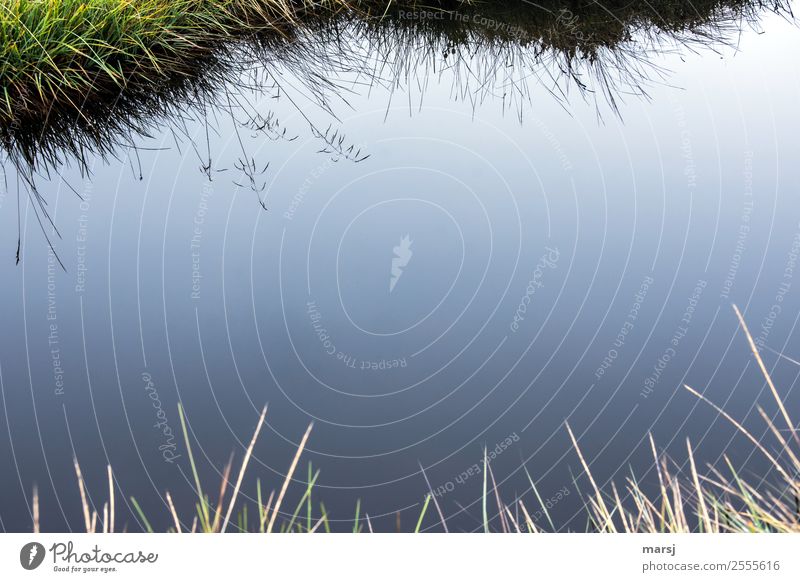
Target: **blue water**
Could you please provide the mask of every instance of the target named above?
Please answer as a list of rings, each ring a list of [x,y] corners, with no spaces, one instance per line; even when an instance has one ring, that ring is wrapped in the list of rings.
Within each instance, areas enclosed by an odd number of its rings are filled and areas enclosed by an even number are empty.
[[[800,77],[793,63],[800,41],[795,27],[774,16],[738,39],[738,50],[678,51],[655,62],[670,72],[647,87],[648,97],[622,96],[619,116],[599,97],[554,99],[545,86],[531,85],[531,103],[504,109],[502,100],[454,100],[447,74],[430,80],[426,89],[356,91],[335,107],[337,127],[369,158],[357,162],[328,154],[290,102],[249,95],[259,112],[274,111],[295,141],[266,139],[236,126],[225,112],[194,117],[177,137],[169,121],[112,160],[89,159],[90,177],[73,164],[39,183],[61,237],[51,231],[61,270],[23,193],[20,209],[22,263],[14,265],[17,234],[17,185],[12,171],[0,202],[0,249],[5,249],[2,295],[0,457],[3,473],[0,519],[5,531],[29,531],[31,488],[38,485],[45,530],[83,527],[72,457],[77,455],[98,510],[106,498],[105,465],[113,464],[121,498],[118,522],[139,529],[124,496],[135,495],[158,529],[171,525],[162,496],[169,489],[184,516],[192,511],[191,475],[178,417],[178,401],[185,407],[201,472],[213,496],[230,452],[238,465],[263,406],[268,403],[267,420],[242,488],[253,499],[257,476],[268,490],[279,487],[308,423],[315,424],[284,510],[293,510],[308,477],[308,462],[321,471],[313,502],[324,501],[337,528],[351,528],[357,499],[376,529],[394,530],[399,511],[404,529],[413,527],[429,483],[454,530],[479,528],[484,445],[506,504],[522,495],[535,510],[523,463],[562,528],[583,529],[581,467],[564,424],[569,423],[599,483],[624,480],[632,468],[646,484],[654,480],[648,435],[681,466],[689,438],[700,462],[718,463],[723,452],[755,472],[764,471],[750,444],[682,386],[688,383],[760,434],[764,431],[755,407],[777,412],[731,309],[741,307],[787,405],[797,407],[800,345],[796,328],[800,314],[800,209],[797,198]],[[243,149],[258,167],[255,189],[236,167]],[[200,167],[211,153],[211,171]]]

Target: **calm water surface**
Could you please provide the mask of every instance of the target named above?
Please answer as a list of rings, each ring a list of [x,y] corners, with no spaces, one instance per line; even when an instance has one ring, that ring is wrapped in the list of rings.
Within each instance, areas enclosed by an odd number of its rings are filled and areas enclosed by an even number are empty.
[[[682,466],[688,438],[702,462],[717,462],[724,451],[749,471],[765,474],[750,445],[682,386],[694,387],[762,434],[756,406],[776,412],[730,307],[740,306],[788,405],[798,404],[800,294],[800,166],[797,156],[800,34],[781,17],[767,16],[759,32],[746,29],[732,49],[666,52],[651,64],[665,75],[646,86],[647,96],[617,94],[618,116],[601,95],[576,91],[556,100],[546,79],[529,80],[529,101],[458,91],[448,68],[425,75],[426,83],[368,90],[354,78],[329,119],[319,108],[300,106],[323,133],[328,124],[343,135],[344,157],[313,136],[293,103],[256,92],[246,94],[249,112],[273,113],[288,133],[270,140],[224,108],[181,122],[170,120],[110,161],[89,157],[90,177],[70,163],[37,184],[59,229],[50,252],[31,203],[21,198],[22,262],[12,264],[17,242],[17,181],[10,169],[0,202],[0,249],[5,249],[2,296],[0,458],[3,468],[0,522],[6,531],[29,530],[31,487],[40,488],[44,528],[64,530],[82,524],[72,459],[77,454],[98,507],[105,498],[105,464],[112,463],[122,492],[135,496],[161,530],[170,524],[161,495],[169,489],[186,515],[192,506],[191,475],[176,408],[183,402],[206,483],[216,483],[231,450],[240,459],[264,404],[269,403],[267,421],[243,489],[254,495],[256,476],[277,488],[308,423],[315,422],[304,460],[321,470],[314,501],[323,500],[339,528],[351,527],[357,499],[376,528],[412,527],[427,488],[421,465],[454,529],[480,528],[481,465],[485,445],[506,502],[530,493],[524,463],[562,528],[584,529],[579,490],[585,483],[564,423],[569,423],[598,481],[621,480],[633,469],[648,484],[654,480],[648,434]],[[304,489],[308,465],[302,464],[286,510],[291,510]],[[137,526],[127,507],[117,521]]]

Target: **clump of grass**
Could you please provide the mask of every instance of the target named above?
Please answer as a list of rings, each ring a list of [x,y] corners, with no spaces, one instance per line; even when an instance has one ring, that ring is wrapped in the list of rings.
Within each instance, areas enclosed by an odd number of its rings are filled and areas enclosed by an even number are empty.
[[[0,0],[0,125],[5,148],[32,166],[42,150],[52,162],[60,149],[80,157],[83,145],[105,146],[101,137],[144,129],[137,121],[164,111],[163,99],[187,100],[197,87],[189,87],[186,82],[211,82],[231,40],[264,32],[277,36],[285,35],[305,4],[263,0]],[[199,79],[208,72],[212,79]]]
[[[708,467],[708,475],[701,475],[697,468],[694,451],[688,439],[686,445],[690,474],[688,478],[672,474],[668,458],[658,455],[652,436],[650,440],[658,481],[658,492],[652,496],[633,476],[626,480],[624,502],[615,484],[610,491],[602,491],[597,485],[572,431],[568,430],[586,476],[590,482],[592,493],[585,501],[594,532],[689,533],[693,532],[732,533],[765,532],[800,533],[800,436],[766,367],[739,309],[734,305],[734,311],[751,350],[768,385],[784,427],[780,429],[761,406],[758,411],[774,440],[778,452],[773,452],[739,422],[696,390],[687,385],[686,389],[708,405],[734,426],[739,433],[749,440],[767,461],[778,477],[776,482],[764,484],[764,479],[756,486],[746,480],[725,455],[725,468]],[[537,531],[525,510],[525,524],[530,531]],[[786,439],[784,431],[792,435]]]
[[[196,506],[197,511],[192,523],[191,531],[200,531],[206,533],[225,533],[233,513],[247,467],[266,417],[267,406],[262,411],[255,430],[245,454],[230,498],[227,502],[227,510],[224,510],[226,489],[231,484],[229,478],[233,461],[228,462],[224,470],[217,504],[213,504],[207,495],[203,493],[189,437],[183,407],[179,404],[179,417],[195,484],[195,489],[198,499]],[[266,504],[262,503],[261,482],[257,483],[258,516],[259,532],[271,533],[280,513],[281,505],[309,437],[313,424],[310,424],[302,438],[274,505],[271,504],[275,494],[273,489]],[[309,479],[308,488],[297,509],[288,523],[287,529],[291,530],[295,523],[300,507],[308,495],[309,502],[308,527],[310,531],[310,493],[317,476]],[[168,491],[167,496],[176,532],[181,532],[181,524]],[[239,529],[247,530],[247,511],[245,505],[238,516]],[[142,522],[147,524],[146,517],[137,503],[131,498]]]
[[[534,4],[520,0],[434,0],[426,4],[417,0],[0,0],[0,141],[5,149],[27,166],[35,166],[41,155],[49,167],[68,155],[81,159],[86,150],[107,154],[132,134],[147,134],[148,122],[179,105],[201,102],[222,85],[236,81],[245,63],[256,61],[269,68],[287,66],[312,79],[308,91],[321,98],[315,83],[340,69],[363,72],[371,82],[394,84],[426,71],[442,69],[442,58],[464,86],[453,91],[468,99],[473,92],[530,98],[523,80],[529,76],[542,80],[556,96],[564,97],[568,88],[557,83],[561,77],[589,94],[592,90],[586,72],[597,80],[597,89],[614,105],[617,91],[639,92],[649,73],[646,64],[653,49],[665,49],[669,43],[717,43],[733,36],[743,22],[756,23],[763,10],[791,14],[786,0],[669,0],[652,5],[621,0],[540,1]],[[513,84],[501,92],[485,81],[496,74]],[[427,14],[438,10],[445,18],[413,17],[415,9]],[[547,70],[530,72],[537,63]],[[482,63],[471,62],[480,54]]]
[[[0,83],[3,89],[1,116],[7,119],[22,118],[26,115],[48,115],[53,107],[64,107],[77,112],[107,92],[113,98],[119,90],[157,90],[158,85],[175,76],[192,74],[199,58],[204,58],[231,40],[265,31],[276,34],[288,34],[289,27],[298,21],[306,7],[313,4],[261,0],[1,0],[0,5]],[[315,7],[331,9],[333,5],[325,1],[313,3]]]

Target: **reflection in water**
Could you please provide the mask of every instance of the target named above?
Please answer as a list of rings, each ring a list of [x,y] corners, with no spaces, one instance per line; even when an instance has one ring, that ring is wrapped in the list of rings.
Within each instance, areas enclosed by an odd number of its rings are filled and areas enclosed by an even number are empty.
[[[555,98],[566,99],[572,90],[594,99],[599,93],[616,109],[620,96],[645,93],[649,81],[664,74],[650,59],[671,50],[734,43],[743,26],[755,26],[765,13],[791,14],[784,0],[689,0],[649,3],[584,0],[577,2],[548,1],[533,3],[522,0],[468,4],[452,0],[430,7],[396,7],[340,12],[327,17],[305,15],[289,24],[274,23],[274,32],[234,38],[224,49],[216,38],[203,53],[167,62],[162,69],[149,71],[140,64],[123,87],[115,76],[105,80],[105,71],[97,71],[93,92],[64,96],[56,102],[36,102],[42,92],[18,83],[7,88],[8,98],[21,105],[0,115],[0,139],[13,160],[31,166],[44,163],[43,170],[69,156],[82,160],[95,151],[107,156],[133,143],[133,136],[147,134],[168,119],[179,128],[183,117],[210,107],[230,105],[231,98],[241,90],[256,91],[277,98],[292,98],[288,78],[301,85],[296,89],[322,109],[330,108],[332,101],[375,84],[424,91],[430,79],[445,74],[452,79],[452,96],[477,104],[490,97],[519,110],[530,98],[529,83],[547,86]],[[256,119],[259,129],[274,130],[270,119]],[[312,124],[313,136],[329,142]]]

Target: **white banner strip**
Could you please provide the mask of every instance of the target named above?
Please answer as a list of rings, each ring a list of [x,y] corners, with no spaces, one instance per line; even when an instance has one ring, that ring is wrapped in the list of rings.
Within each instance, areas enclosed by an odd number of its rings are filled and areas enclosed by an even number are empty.
[[[276,535],[240,534],[222,535],[182,534],[0,534],[0,580],[96,579],[126,581],[182,579],[187,580],[244,580],[258,579],[347,581],[362,580],[547,580],[739,580],[743,581],[800,580],[800,536],[788,534],[671,534],[667,535],[547,534],[518,535],[508,534],[355,534]]]

